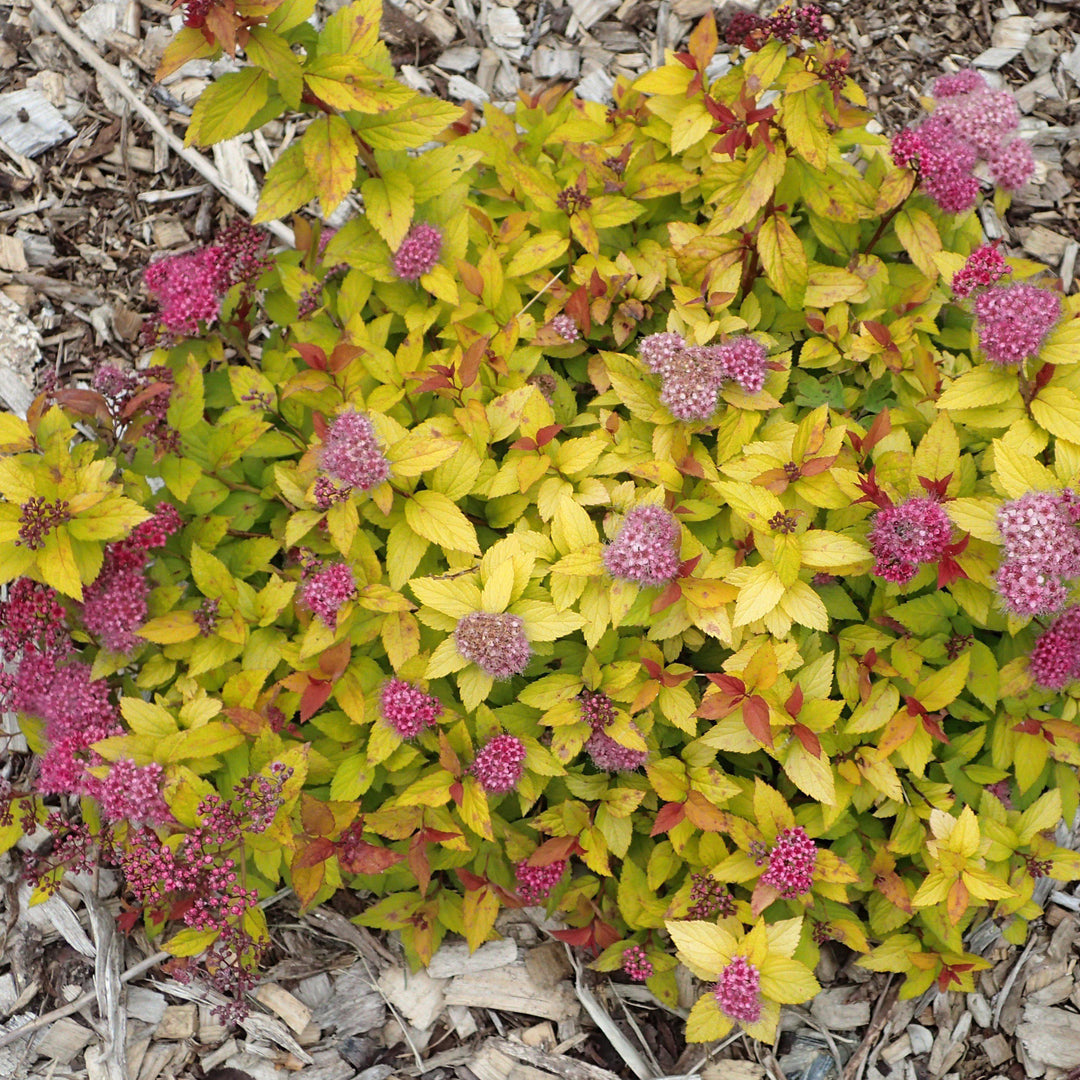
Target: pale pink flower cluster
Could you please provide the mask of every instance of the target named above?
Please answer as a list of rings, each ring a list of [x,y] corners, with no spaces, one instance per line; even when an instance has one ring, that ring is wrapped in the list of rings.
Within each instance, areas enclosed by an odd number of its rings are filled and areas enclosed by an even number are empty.
[[[622,970],[633,982],[646,982],[655,972],[654,966],[647,956],[644,949],[641,945],[634,945],[625,950],[622,957]]]
[[[535,905],[546,899],[562,878],[567,866],[566,860],[557,860],[545,866],[530,866],[526,860],[515,865],[515,873],[518,895],[528,905]]]
[[[436,227],[427,223],[418,223],[411,228],[394,255],[393,262],[394,271],[399,278],[406,281],[415,281],[432,270],[438,261],[441,252],[443,239],[442,232]]]
[[[487,794],[504,794],[514,789],[523,775],[526,749],[521,740],[509,734],[501,734],[493,737],[477,752],[470,770]]]
[[[1014,615],[1029,616],[1053,613],[1062,609],[1068,601],[1070,590],[1069,583],[1080,576],[1080,530],[1076,527],[1080,514],[1080,501],[1071,488],[1058,492],[1029,492],[1020,498],[1004,504],[998,512],[997,526],[1003,542],[1003,556],[996,580],[1005,609]]]
[[[413,738],[427,728],[433,726],[442,712],[442,702],[406,681],[394,678],[385,684],[380,695],[380,704],[382,716],[398,735],[403,739]]]
[[[1005,275],[1012,271],[998,250],[996,244],[987,244],[979,247],[970,254],[961,270],[954,275],[951,284],[952,292],[957,299],[965,299],[977,289],[994,285]]]
[[[793,899],[810,891],[817,858],[817,846],[801,826],[781,829],[769,854],[767,871],[761,876],[761,883],[776,889],[782,898]]]
[[[1029,657],[1029,669],[1035,683],[1045,689],[1060,690],[1080,677],[1080,607],[1074,605],[1067,608],[1055,622],[1038,637]]]
[[[681,529],[673,514],[664,508],[653,504],[646,504],[629,510],[614,540],[604,548],[602,559],[607,570],[612,577],[633,582],[644,587],[664,586],[677,576],[680,565],[679,551],[681,540]]]
[[[524,633],[522,618],[511,613],[495,613],[473,612],[461,617],[455,629],[454,635],[456,648],[462,657],[476,664],[483,672],[498,680],[507,679],[524,671],[533,651]]]
[[[903,584],[911,580],[918,570],[920,564],[936,562],[943,556],[951,536],[951,524],[941,504],[931,497],[912,497],[897,505],[883,508],[874,515],[869,541],[876,560],[873,573],[889,582]]]
[[[579,328],[573,318],[569,315],[564,313],[555,316],[550,322],[550,326],[552,330],[566,341],[571,343],[577,340],[580,336]]]
[[[764,385],[768,351],[753,338],[744,335],[720,344],[707,346],[689,346],[679,334],[664,332],[646,336],[639,344],[639,356],[650,370],[660,375],[662,382],[660,400],[676,418],[689,421],[709,419],[717,410],[717,396],[725,382],[734,381],[747,393],[758,393]]]
[[[342,606],[356,595],[356,584],[352,569],[344,561],[324,565],[315,560],[304,571],[300,591],[300,601],[330,629],[336,629],[338,614]]]
[[[348,489],[371,490],[387,480],[390,474],[390,466],[380,445],[371,420],[364,414],[352,409],[348,409],[334,416],[322,445],[320,456],[320,465],[330,478]]]
[[[714,995],[721,1011],[732,1020],[749,1024],[755,1023],[760,1019],[762,1008],[760,989],[760,970],[744,956],[735,956],[721,972],[714,988]]]
[[[980,346],[992,362],[1000,366],[1018,366],[1038,354],[1048,334],[1061,317],[1062,307],[1060,297],[1050,290],[1026,283],[1016,283],[989,289],[977,296],[974,303]]]
[[[974,207],[980,186],[972,171],[979,160],[985,160],[997,185],[1010,191],[1022,186],[1034,172],[1034,160],[1029,144],[1011,134],[1018,128],[1019,114],[1014,98],[1006,91],[993,91],[978,73],[969,70],[938,79],[932,88],[938,104],[934,112],[916,128],[903,131],[892,142],[892,156],[897,165],[917,167],[925,190],[946,213],[959,213]]]

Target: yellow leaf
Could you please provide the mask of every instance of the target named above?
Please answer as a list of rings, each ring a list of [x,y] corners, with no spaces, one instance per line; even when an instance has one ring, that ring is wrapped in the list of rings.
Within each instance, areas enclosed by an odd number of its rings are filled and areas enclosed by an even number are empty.
[[[830,138],[825,125],[826,108],[820,85],[806,90],[786,95],[782,98],[782,121],[787,140],[802,159],[819,171],[824,171],[828,165]]]
[[[221,932],[220,928],[209,930],[198,930],[189,927],[181,930],[170,939],[164,946],[165,950],[174,956],[181,957],[196,956],[204,952],[219,936]]]
[[[820,991],[821,987],[809,968],[793,959],[774,955],[770,955],[763,963],[761,971],[760,990],[763,996],[780,1004],[800,1004],[812,998]]]
[[[794,621],[809,628],[827,632],[829,624],[828,613],[822,600],[809,584],[800,580],[793,583],[786,591],[780,601],[781,610]]]
[[[344,117],[334,115],[315,118],[300,141],[303,151],[303,162],[320,201],[323,214],[332,214],[352,189],[355,180],[357,167],[356,144],[352,130]]]
[[[0,453],[9,454],[29,449],[33,445],[33,441],[28,424],[21,418],[10,412],[2,412],[0,416]]]
[[[461,445],[457,440],[436,434],[429,434],[423,431],[413,431],[390,446],[387,452],[387,459],[393,466],[394,477],[410,478],[418,476],[427,471],[435,468],[452,457],[457,452]]]
[[[757,248],[766,274],[771,285],[790,309],[800,309],[803,305],[808,275],[808,265],[804,246],[786,219],[780,215],[772,215],[763,222],[758,231]]]
[[[67,531],[59,528],[46,537],[44,544],[37,557],[38,570],[44,583],[65,595],[81,601],[83,597],[82,586],[77,563]]]
[[[1010,499],[1018,499],[1031,490],[1042,491],[1057,491],[1058,483],[1052,472],[1033,458],[1013,448],[1001,439],[994,439],[993,446],[995,472],[1003,490]]]
[[[151,619],[136,631],[137,635],[157,644],[172,644],[193,639],[199,636],[200,630],[194,619],[193,613],[188,611],[177,611]]]
[[[505,611],[510,602],[513,593],[515,577],[514,565],[511,558],[506,558],[488,573],[481,593],[481,609],[486,612],[497,613]]]
[[[795,823],[792,811],[780,793],[759,779],[756,779],[753,799],[754,819],[767,838],[771,840],[784,828],[792,828]]]
[[[1046,386],[1030,403],[1031,412],[1034,419],[1044,429],[1057,437],[1075,443],[1080,443],[1080,403],[1073,391],[1061,386]]]
[[[1042,362],[1058,365],[1074,364],[1080,361],[1080,315],[1074,311],[1071,317],[1063,321],[1051,332],[1039,353],[1039,358]]]
[[[697,1000],[692,1008],[686,1022],[685,1035],[688,1042],[695,1043],[715,1042],[726,1037],[734,1026],[734,1021],[721,1012],[714,994],[710,991]]]
[[[688,578],[681,581],[682,595],[687,601],[704,610],[713,610],[736,599],[739,590],[734,586],[715,579],[702,579]]]
[[[468,775],[462,781],[463,795],[460,810],[462,820],[466,826],[479,836],[490,841],[494,839],[487,796],[475,777]]]
[[[937,227],[931,217],[925,211],[918,209],[904,209],[897,214],[894,220],[897,236],[915,265],[932,281],[938,277],[938,269],[934,259],[935,255],[942,250],[942,243]]]
[[[979,899],[989,901],[1006,899],[1016,895],[1016,891],[1005,882],[995,877],[986,871],[975,867],[966,867],[960,876],[971,895]]]
[[[772,611],[778,605],[786,590],[771,564],[762,563],[751,569],[744,584],[740,588],[733,620],[733,626],[738,627],[760,619]]]
[[[200,29],[189,27],[182,27],[165,48],[161,61],[155,75],[155,81],[159,82],[191,60],[213,57],[218,47],[216,41],[208,41]]]
[[[439,299],[454,306],[458,305],[460,299],[456,282],[454,277],[444,265],[438,263],[427,273],[422,275],[420,279],[420,286]]]
[[[420,640],[419,624],[411,613],[404,611],[397,611],[387,615],[380,627],[380,636],[391,665],[396,671],[419,652]]]
[[[836,805],[835,783],[831,763],[826,756],[817,757],[807,751],[799,739],[793,737],[788,747],[783,767],[786,775],[797,787],[819,803],[829,806]]]
[[[466,891],[463,904],[463,917],[466,941],[470,952],[476,951],[491,935],[500,907],[498,896],[489,888]]]
[[[530,600],[520,600],[511,607],[511,611],[522,618],[525,635],[531,641],[553,641],[570,634],[581,627],[585,621],[581,615],[573,611],[559,611],[552,605],[542,601]]]
[[[478,556],[481,554],[474,527],[459,508],[446,496],[438,492],[423,490],[415,493],[405,501],[404,511],[405,519],[410,529],[419,536],[448,550],[464,552]]]
[[[751,150],[745,159],[715,164],[702,175],[703,190],[710,191],[707,202],[717,204],[709,226],[710,235],[718,235],[732,231],[746,224],[768,201],[784,173],[786,162],[786,155],[778,148],[771,152],[763,145]]]
[[[847,301],[860,302],[868,295],[866,284],[858,275],[842,267],[833,267],[815,263],[810,269],[805,301],[806,306],[825,309],[835,304]]]
[[[414,201],[413,185],[402,172],[394,172],[390,177],[380,178],[373,177],[365,180],[361,186],[367,219],[392,250],[396,251],[408,232],[413,219]]]
[[[644,94],[674,96],[684,96],[694,76],[693,72],[681,64],[672,63],[645,73],[634,85],[634,89]]]
[[[953,662],[920,681],[916,687],[913,695],[928,712],[933,712],[943,708],[952,702],[963,689],[967,682],[971,659],[970,653],[965,652]]]
[[[454,639],[452,635],[444,639],[432,654],[425,672],[425,678],[430,679],[439,678],[451,673],[460,671],[469,665],[470,661],[466,660],[458,653]]]
[[[1015,373],[988,364],[979,366],[967,372],[951,383],[938,399],[937,405],[939,410],[963,410],[1003,404],[1019,397],[1019,389]]]
[[[1000,537],[997,530],[996,519],[1000,503],[986,498],[967,497],[948,501],[944,507],[951,521],[959,528],[969,533],[977,539],[994,544],[1000,543]]]
[[[913,464],[914,476],[933,480],[938,480],[955,473],[959,462],[960,443],[951,419],[946,414],[940,414],[920,441],[915,452]]]
[[[481,609],[481,592],[472,576],[464,576],[453,578],[416,578],[409,582],[409,587],[422,604],[455,619],[459,619],[465,615]]]
[[[549,266],[564,255],[569,247],[570,239],[564,234],[553,231],[543,231],[528,238],[512,255],[505,271],[506,277],[522,277]]]
[[[679,960],[694,974],[705,980],[714,981],[719,973],[729,962],[737,947],[737,941],[731,933],[714,923],[698,920],[666,921],[667,929],[676,947]]]
[[[913,907],[924,907],[938,905],[947,898],[952,881],[939,871],[935,870],[929,873],[910,901]]]
[[[869,565],[874,560],[870,550],[856,541],[837,533],[826,530],[813,529],[800,536],[801,562],[804,567],[834,573],[840,573],[863,564]]]

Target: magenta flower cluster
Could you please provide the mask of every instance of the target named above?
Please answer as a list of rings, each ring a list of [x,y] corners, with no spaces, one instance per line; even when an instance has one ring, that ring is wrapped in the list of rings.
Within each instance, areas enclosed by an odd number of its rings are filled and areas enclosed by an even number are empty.
[[[817,846],[801,826],[781,829],[768,856],[768,867],[760,879],[762,884],[775,888],[783,899],[793,899],[810,891],[817,858]]]
[[[168,256],[151,263],[143,273],[147,289],[158,302],[160,320],[168,332],[175,334],[195,334],[200,322],[208,324],[217,319],[225,293],[236,283],[254,281],[267,265],[261,253],[266,235],[239,222],[225,231],[215,244],[187,254]]]
[[[962,269],[955,274],[951,283],[952,292],[957,299],[965,299],[978,289],[995,285],[1000,279],[1012,271],[994,244],[986,244],[977,248],[968,256]]]
[[[648,758],[648,752],[636,750],[623,746],[603,730],[615,720],[615,708],[609,697],[601,691],[584,690],[581,695],[581,718],[591,725],[592,732],[584,748],[596,768],[608,772],[632,772],[641,767]],[[640,730],[636,724],[631,723],[632,730],[640,736]]]
[[[974,302],[980,346],[990,360],[1001,367],[1022,365],[1027,359],[1037,356],[1047,336],[1061,317],[1062,309],[1060,296],[1050,290],[1026,283],[1015,283],[1010,285],[994,287],[979,294]]]
[[[129,760],[121,760],[113,764],[106,781],[101,784],[97,796],[104,820],[161,825],[172,821],[172,815],[161,793],[163,770],[159,763],[151,763],[141,767]]]
[[[673,514],[664,508],[653,504],[645,504],[629,510],[614,540],[603,551],[603,562],[609,574],[615,578],[629,581],[644,587],[657,587],[665,585],[676,577],[680,566],[681,529]]]
[[[404,281],[415,281],[432,270],[438,261],[441,252],[443,240],[442,232],[436,227],[427,223],[418,223],[413,226],[403,240],[393,258],[393,266],[395,274]]]
[[[995,183],[1003,189],[1013,190],[1023,185],[1034,172],[1034,159],[1029,145],[1023,139],[1011,137],[1018,127],[1019,115],[1015,100],[1007,91],[993,91],[980,74],[971,69],[937,79],[932,90],[937,103],[934,113],[916,128],[903,131],[893,140],[891,151],[896,165],[917,167],[924,189],[946,213],[960,213],[973,208],[980,186],[972,171],[980,159],[986,161]]]
[[[517,886],[517,893],[526,905],[537,905],[546,899],[562,878],[567,866],[566,860],[557,860],[545,866],[530,866],[527,861],[519,862],[515,867],[515,875]]]
[[[523,775],[526,749],[521,740],[509,734],[499,734],[490,739],[477,753],[471,767],[471,771],[487,794],[504,794],[514,789]]]
[[[996,577],[998,590],[1006,611],[1018,616],[1032,616],[1052,613],[1061,610],[1068,601],[1070,590],[1069,583],[1080,576],[1080,498],[1071,488],[1058,492],[1029,492],[1020,498],[1003,504],[998,514],[997,525],[1003,544],[1003,558]]]
[[[1059,691],[1080,677],[1080,606],[1073,605],[1067,608],[1054,623],[1039,636],[1029,656],[1029,670],[1035,683],[1045,689]]]
[[[944,554],[951,536],[951,524],[942,506],[936,499],[927,496],[910,498],[898,505],[883,508],[874,515],[869,541],[876,560],[873,573],[889,582],[903,584],[911,580],[918,570],[920,564],[937,562]]]
[[[390,474],[390,466],[380,445],[370,417],[351,408],[334,416],[323,442],[320,455],[320,465],[330,478],[348,489],[371,490],[387,480]]]
[[[519,616],[507,612],[497,613],[473,612],[460,617],[454,632],[455,646],[463,658],[474,663],[486,674],[497,680],[507,679],[524,671],[532,655],[531,647],[524,633],[523,622]]]
[[[762,1008],[760,989],[760,973],[757,967],[743,956],[735,956],[721,972],[714,988],[714,995],[721,1012],[735,1021],[752,1024],[760,1019]]]
[[[739,336],[721,344],[706,346],[690,346],[678,333],[664,332],[646,336],[639,344],[639,356],[650,370],[660,375],[662,382],[660,400],[676,418],[688,421],[709,419],[717,410],[717,396],[725,382],[734,381],[747,393],[759,393],[764,384],[768,353],[761,344],[749,336]]]
[[[356,584],[352,569],[347,563],[339,562],[324,564],[314,559],[304,568],[300,591],[300,601],[330,629],[336,629],[338,614],[342,606],[356,595]]]
[[[633,982],[645,982],[655,973],[654,964],[647,958],[644,948],[640,945],[633,945],[626,949],[622,956],[622,970]]]
[[[443,711],[442,702],[406,681],[395,678],[387,682],[380,695],[380,707],[382,716],[401,739],[411,739],[435,723]]]

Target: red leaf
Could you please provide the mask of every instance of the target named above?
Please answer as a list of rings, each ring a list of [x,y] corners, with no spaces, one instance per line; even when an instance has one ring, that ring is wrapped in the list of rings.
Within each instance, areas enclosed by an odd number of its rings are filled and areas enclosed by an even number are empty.
[[[564,306],[565,313],[570,315],[578,324],[584,336],[588,336],[591,331],[592,323],[587,286],[582,285],[572,293]]]
[[[703,467],[700,464],[694,457],[688,454],[677,466],[678,470],[685,475],[693,476],[697,478],[704,479],[705,475]]]
[[[791,717],[797,717],[804,703],[804,695],[800,685],[796,684],[785,705],[785,707]]]
[[[650,836],[656,836],[668,831],[682,821],[686,813],[686,807],[684,803],[667,803],[662,806],[657,814]]]
[[[537,444],[532,437],[524,436],[514,441],[510,447],[511,449],[527,451],[533,451],[537,449]]]
[[[729,694],[734,694],[742,697],[745,693],[745,685],[741,679],[722,673],[705,673],[708,680],[725,692]]]
[[[745,700],[742,705],[744,722],[748,730],[759,741],[770,748],[774,745],[770,722],[768,705],[762,697],[754,696]]]
[[[805,725],[798,723],[793,725],[792,732],[799,740],[806,751],[816,758],[821,758],[822,754],[822,750],[820,741],[817,735],[809,728]]]
[[[542,867],[567,858],[581,849],[576,837],[571,836],[566,837],[555,837],[546,841],[537,848],[527,860],[527,865],[535,867]]]
[[[1016,732],[1032,735],[1039,735],[1043,734],[1043,729],[1041,723],[1033,718],[1028,718],[1023,721],[1013,726],[1012,730]]]
[[[885,346],[892,344],[892,337],[891,330],[886,326],[879,322],[868,320],[863,320],[862,325],[871,335],[878,344]]]
[[[837,455],[827,457],[815,458],[804,462],[800,468],[800,475],[804,477],[809,477],[817,475],[829,469],[837,459]]]
[[[487,879],[477,875],[463,868],[456,868],[455,872],[466,889],[470,891],[478,890],[485,887],[488,883]]]
[[[421,836],[415,835],[410,842],[407,857],[407,862],[415,877],[419,886],[421,894],[426,893],[430,881],[431,873],[430,864]]]
[[[677,576],[681,579],[689,577],[696,568],[700,561],[702,556],[700,554],[689,559],[682,561]]]
[[[682,595],[681,586],[677,579],[670,582],[653,602],[650,609],[651,613],[656,614],[664,610],[669,607],[680,599]]]
[[[320,709],[330,696],[333,690],[332,682],[312,679],[303,692],[300,703],[300,714],[301,722],[305,722]]]
[[[938,722],[939,718],[924,714],[922,718],[922,724],[926,732],[939,741],[949,745],[950,741]]]
[[[589,290],[592,297],[597,298],[604,296],[607,291],[607,286],[595,268],[592,271],[589,284]],[[583,191],[587,181],[586,174],[583,171],[579,178],[578,185]]]
[[[552,936],[572,946],[583,947],[591,944],[593,940],[593,933],[590,927],[572,929],[551,931]]]
[[[480,364],[486,354],[490,336],[485,335],[479,338],[467,348],[459,365],[460,382],[463,388],[471,386],[478,375]]]
[[[652,660],[647,658],[641,658],[639,662],[645,668],[651,679],[659,679],[662,673],[662,669],[659,664]]]
[[[563,425],[559,424],[552,424],[539,429],[536,436],[535,446],[539,448],[544,446],[551,442],[557,434],[563,430]]]
[[[325,371],[329,368],[325,351],[320,347],[310,343],[294,343],[292,347],[310,368]]]
[[[299,849],[293,859],[290,867],[292,871],[311,867],[324,862],[335,854],[335,845],[325,837],[319,837]]]
[[[129,935],[137,924],[141,916],[141,911],[133,909],[121,912],[117,916],[117,923],[121,930],[125,935]]]
[[[347,854],[339,851],[339,862],[345,873],[375,875],[383,873],[404,858],[402,854],[387,848],[365,842],[361,842],[349,846]]]

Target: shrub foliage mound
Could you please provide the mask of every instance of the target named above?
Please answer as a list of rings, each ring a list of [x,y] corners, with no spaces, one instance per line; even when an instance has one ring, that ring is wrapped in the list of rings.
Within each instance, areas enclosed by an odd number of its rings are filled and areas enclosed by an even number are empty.
[[[37,398],[26,421],[0,416],[0,572],[10,584],[0,629],[11,670],[2,688],[39,760],[2,793],[2,847],[45,823],[54,846],[26,859],[43,896],[67,867],[121,866],[127,928],[136,923],[241,1004],[269,935],[257,901],[287,883],[308,907],[347,887],[373,899],[358,923],[397,931],[412,962],[425,963],[448,931],[485,942],[501,907],[543,904],[567,925],[557,935],[673,1003],[677,957],[709,985],[689,1019],[690,1039],[719,1038],[734,1024],[771,1039],[780,1006],[812,997],[818,949],[830,939],[860,954],[866,968],[903,973],[907,997],[934,985],[970,989],[985,960],[964,950],[967,931],[991,917],[1011,942],[1025,938],[1036,878],[1078,876],[1077,856],[1054,845],[1054,828],[1078,806],[1080,618],[1069,602],[1080,571],[1080,302],[1038,278],[1041,267],[982,248],[973,203],[1032,171],[1010,100],[970,72],[938,81],[930,117],[892,146],[868,131],[863,97],[810,7],[717,29],[706,17],[682,52],[599,106],[555,87],[481,119],[398,84],[378,35],[379,0],[357,0],[314,28],[311,0],[192,2],[163,69],[225,49],[245,58],[198,101],[188,139],[209,144],[297,111],[310,119],[267,175],[258,220],[287,215],[316,197],[327,214],[358,188],[365,209],[334,232],[295,218],[296,249],[270,253],[260,231],[237,223],[206,250],[153,263],[146,284],[160,309],[154,353],[137,372],[104,365],[89,388],[55,388]]]

